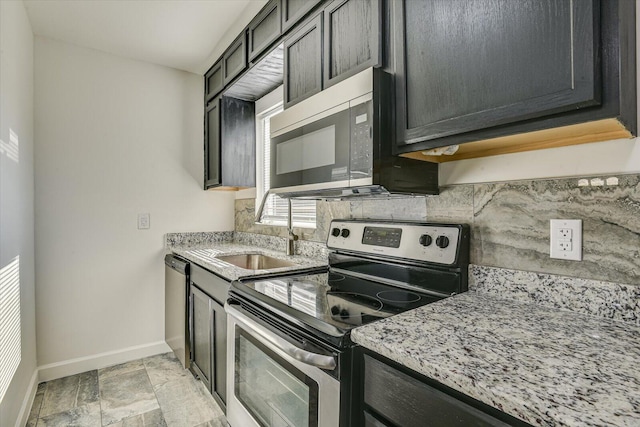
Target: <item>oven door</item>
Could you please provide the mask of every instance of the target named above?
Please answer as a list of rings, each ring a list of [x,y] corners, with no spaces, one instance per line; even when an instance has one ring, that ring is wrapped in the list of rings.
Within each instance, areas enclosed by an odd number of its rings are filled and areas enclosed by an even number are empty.
[[[226,303],[225,308],[228,315],[228,330],[229,344],[227,348],[228,361],[231,362],[227,375],[227,421],[231,427],[335,427],[339,425],[340,386],[339,381],[327,374],[323,369],[335,369],[336,363],[335,356],[328,354],[315,354],[299,348],[269,330],[237,306]]]

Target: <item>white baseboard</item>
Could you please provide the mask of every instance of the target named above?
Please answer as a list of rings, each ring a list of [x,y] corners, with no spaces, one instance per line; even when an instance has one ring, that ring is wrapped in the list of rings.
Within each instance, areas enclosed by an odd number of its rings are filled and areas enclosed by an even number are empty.
[[[68,360],[38,367],[40,381],[48,381],[88,371],[102,368],[122,363],[171,351],[170,347],[163,341],[156,342],[117,350],[80,358]]]
[[[38,383],[39,383],[39,370],[35,369],[31,378],[29,386],[18,415],[16,422],[15,427],[22,427],[26,425],[30,412],[32,406],[34,401]]]

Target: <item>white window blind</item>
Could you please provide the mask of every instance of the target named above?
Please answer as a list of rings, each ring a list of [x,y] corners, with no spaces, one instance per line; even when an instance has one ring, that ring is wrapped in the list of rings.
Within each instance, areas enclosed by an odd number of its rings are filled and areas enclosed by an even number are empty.
[[[271,142],[270,137],[270,118],[283,110],[281,105],[266,111],[258,116],[260,127],[258,142],[261,146],[258,152],[262,152],[261,182],[257,192],[258,204],[266,192],[270,187]],[[294,224],[301,227],[316,228],[316,200],[298,200],[292,199],[292,219]],[[287,221],[288,209],[288,201],[272,194],[267,199],[263,212],[263,222],[275,224],[285,224]]]
[[[2,401],[21,360],[21,334],[20,301],[19,256],[17,256],[10,263],[0,270],[0,401]]]

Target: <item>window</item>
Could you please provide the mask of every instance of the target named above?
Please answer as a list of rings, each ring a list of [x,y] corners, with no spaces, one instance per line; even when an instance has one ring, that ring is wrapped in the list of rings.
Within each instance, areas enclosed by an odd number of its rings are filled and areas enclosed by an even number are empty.
[[[270,153],[270,118],[283,110],[282,104],[282,89],[279,88],[272,92],[256,102],[256,110],[257,172],[256,210],[261,204],[263,196],[270,187],[270,164],[271,160]],[[292,219],[295,226],[307,228],[316,228],[316,200],[298,200],[292,199]],[[278,225],[286,225],[288,213],[288,201],[272,194],[268,197],[263,210],[262,223]]]
[[[21,361],[21,331],[19,257],[15,257],[12,261],[0,270],[0,400],[1,402],[15,373]]]

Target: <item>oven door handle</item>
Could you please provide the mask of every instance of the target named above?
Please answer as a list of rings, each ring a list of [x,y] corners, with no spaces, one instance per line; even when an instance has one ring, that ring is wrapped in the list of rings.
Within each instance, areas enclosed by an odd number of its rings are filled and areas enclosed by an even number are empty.
[[[305,364],[320,368],[324,370],[333,370],[337,367],[335,357],[314,353],[300,348],[270,332],[228,303],[225,303],[225,309],[227,313],[243,323],[250,328],[253,333],[282,351],[292,358]]]

